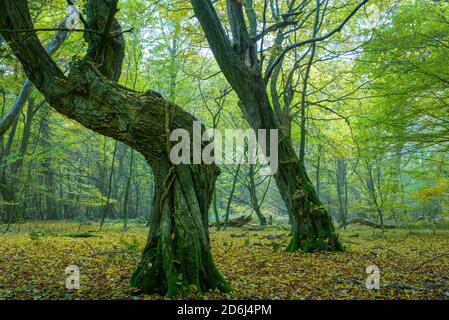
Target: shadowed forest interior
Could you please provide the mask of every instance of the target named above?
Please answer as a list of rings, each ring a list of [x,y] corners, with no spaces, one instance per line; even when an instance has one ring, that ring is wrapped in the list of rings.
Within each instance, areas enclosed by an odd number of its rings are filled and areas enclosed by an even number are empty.
[[[449,4],[443,1],[325,0],[77,0],[0,1],[0,299],[158,299],[169,297],[213,299],[448,299],[449,295],[449,82]],[[262,174],[268,165],[262,163],[174,164],[170,161],[170,133],[177,128],[192,133],[193,121],[201,121],[201,129],[278,130],[278,170],[272,175]],[[79,290],[67,290],[65,269],[70,265],[78,265],[81,277]],[[367,266],[376,265],[381,273],[380,288],[369,291],[365,285]]]

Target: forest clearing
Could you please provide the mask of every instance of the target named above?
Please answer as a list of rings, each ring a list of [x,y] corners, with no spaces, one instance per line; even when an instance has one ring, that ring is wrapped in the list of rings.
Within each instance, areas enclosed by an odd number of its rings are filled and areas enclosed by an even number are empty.
[[[284,251],[288,238],[288,226],[271,226],[258,230],[253,227],[231,228],[225,231],[210,230],[212,253],[219,268],[234,290],[229,293],[207,292],[199,295],[191,294],[188,299],[403,299],[449,299],[449,256],[446,251],[449,238],[449,229],[433,230],[420,228],[393,230],[382,230],[353,226],[339,233],[347,248],[345,252],[289,253]],[[102,233],[98,232],[98,224],[91,223],[83,224],[63,221],[43,223],[26,223],[16,226],[9,233],[0,235],[2,245],[0,253],[3,258],[0,264],[1,277],[0,298],[5,299],[164,299],[157,295],[147,295],[129,289],[129,278],[140,257],[147,231],[146,226],[133,223],[125,232],[119,222],[107,222]],[[381,269],[381,290],[367,290],[365,283],[367,276],[365,268],[374,263]],[[80,267],[80,289],[71,292],[66,290],[66,266],[75,264]]]

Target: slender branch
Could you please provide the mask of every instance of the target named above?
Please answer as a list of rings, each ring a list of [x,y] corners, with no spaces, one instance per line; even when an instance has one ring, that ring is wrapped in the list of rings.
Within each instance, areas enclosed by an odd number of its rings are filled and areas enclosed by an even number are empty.
[[[369,0],[363,0],[340,24],[339,26],[328,33],[319,37],[316,37],[302,41],[302,42],[292,44],[286,47],[279,55],[267,71],[265,81],[267,81],[271,76],[276,65],[281,62],[284,56],[290,51],[294,49],[308,44],[325,40],[330,37],[334,35],[335,33],[340,32],[343,28],[348,22],[357,12],[360,8],[364,6]]]
[[[426,264],[427,264],[433,261],[442,257],[444,257],[449,256],[449,253],[445,253],[437,255],[421,264],[413,269],[412,271],[416,271],[418,270]]]
[[[271,32],[277,31],[278,29],[283,28],[287,26],[294,25],[300,22],[300,20],[285,20],[280,22],[279,22],[272,25],[264,29],[263,32],[262,32],[251,39],[254,42],[256,42],[260,40],[266,35]]]
[[[8,112],[0,121],[0,137],[9,129],[20,114],[22,109],[29,97],[31,93],[33,87],[33,83],[27,79],[22,86],[22,88],[12,108]],[[60,28],[56,28],[57,32],[46,49],[46,51],[50,56],[53,54],[61,47],[68,35],[64,28]],[[66,16],[60,24],[60,26],[64,26],[67,18]]]

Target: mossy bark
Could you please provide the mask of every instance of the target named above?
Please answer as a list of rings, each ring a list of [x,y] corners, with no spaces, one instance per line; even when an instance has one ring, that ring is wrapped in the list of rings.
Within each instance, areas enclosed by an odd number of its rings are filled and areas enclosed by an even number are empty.
[[[301,164],[290,140],[282,130],[278,130],[279,141],[267,141],[267,150],[271,150],[270,144],[277,143],[278,153],[278,168],[274,175],[281,196],[288,210],[292,227],[292,239],[286,250],[292,252],[300,250],[304,252],[319,251],[340,251],[344,248],[339,241],[330,215],[319,199],[314,187],[307,174],[305,167]],[[266,92],[260,78],[256,76],[252,82],[246,85],[251,89],[241,95],[245,100],[240,104],[243,108],[244,114],[253,129],[279,129],[278,123],[272,109]],[[258,106],[256,113],[251,106]]]
[[[110,20],[108,3],[102,0],[88,0],[86,9],[88,27],[101,32],[111,22],[106,38],[97,34],[85,33],[85,39],[88,43],[87,55],[79,61],[73,61],[68,75],[64,74],[43,48],[35,32],[30,34],[2,32],[3,36],[23,66],[28,77],[56,111],[92,130],[126,144],[143,155],[154,171],[157,188],[150,223],[150,233],[141,262],[132,277],[132,284],[149,293],[154,292],[173,296],[179,293],[185,295],[193,291],[205,291],[210,289],[229,290],[228,286],[214,265],[211,254],[207,226],[208,212],[218,170],[214,165],[171,166],[168,160],[167,144],[170,130],[181,128],[189,131],[192,138],[192,124],[196,119],[180,107],[166,100],[157,92],[150,90],[144,93],[128,89],[118,84],[124,53],[124,40],[118,20]],[[0,29],[15,30],[34,28],[26,0],[0,1]]]
[[[241,1],[229,1],[228,13],[229,23],[231,24],[232,42],[231,42],[213,5],[210,1],[196,0],[190,0],[196,17],[201,25],[210,47],[223,74],[238,96],[240,101],[239,106],[245,118],[254,130],[262,129],[279,131],[278,153],[279,157],[279,168],[275,175],[277,185],[288,210],[292,224],[292,241],[288,248],[288,251],[341,250],[342,246],[338,241],[330,215],[321,204],[309,179],[295,152],[288,133],[283,132],[281,125],[271,105],[267,90],[267,74],[263,75],[256,52],[256,47],[248,35]],[[270,149],[268,141],[266,149]]]
[[[196,168],[188,165],[172,166],[168,163],[164,163],[159,166],[159,171],[156,177],[155,201],[150,219],[150,229],[147,243],[140,262],[131,279],[132,286],[142,289],[146,294],[157,293],[171,297],[176,296],[186,296],[192,293],[199,293],[217,289],[221,291],[229,291],[230,288],[216,267],[212,259],[208,231],[208,211],[213,183],[207,186],[194,181],[206,178],[197,175]]]
[[[300,251],[304,252],[325,251],[341,251],[345,249],[338,238],[330,215],[324,207],[317,196],[314,188],[306,173],[304,168],[298,168],[299,179],[294,176],[286,183],[280,176],[278,184],[281,188],[295,189],[295,191],[290,191],[287,195],[293,194],[292,198],[285,201],[289,204],[289,211],[292,229],[292,238],[286,250],[290,252]]]
[[[275,177],[281,195],[288,209],[291,226],[292,236],[290,243],[287,247],[287,251],[292,252],[300,251],[304,252],[325,251],[341,251],[345,249],[339,240],[335,230],[331,216],[321,202],[311,181],[308,176],[305,168],[299,161],[289,139],[280,139],[279,141],[279,167]]]

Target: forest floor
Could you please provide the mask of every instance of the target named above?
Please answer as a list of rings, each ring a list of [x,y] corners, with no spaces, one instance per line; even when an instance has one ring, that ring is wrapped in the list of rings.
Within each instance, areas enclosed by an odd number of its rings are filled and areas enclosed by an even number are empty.
[[[258,231],[241,228],[221,231],[211,228],[211,244],[214,258],[220,270],[234,289],[230,294],[211,292],[194,298],[205,299],[449,299],[449,230],[411,230],[399,229],[382,231],[363,227],[352,227],[338,233],[348,249],[344,252],[334,253],[288,253],[283,251],[289,240],[287,226],[272,226]],[[98,232],[98,223],[81,224],[74,222],[31,222],[13,225],[8,233],[0,233],[0,299],[162,299],[158,296],[138,295],[129,288],[129,278],[138,261],[146,239],[147,229],[144,225],[133,224],[124,232],[121,224],[112,222],[106,224],[102,232]],[[75,264],[80,270],[80,290],[66,290],[65,285],[66,277],[65,272],[66,266]],[[380,270],[380,290],[366,290],[367,266],[375,264]],[[0,230],[4,230],[5,225],[0,225]]]

